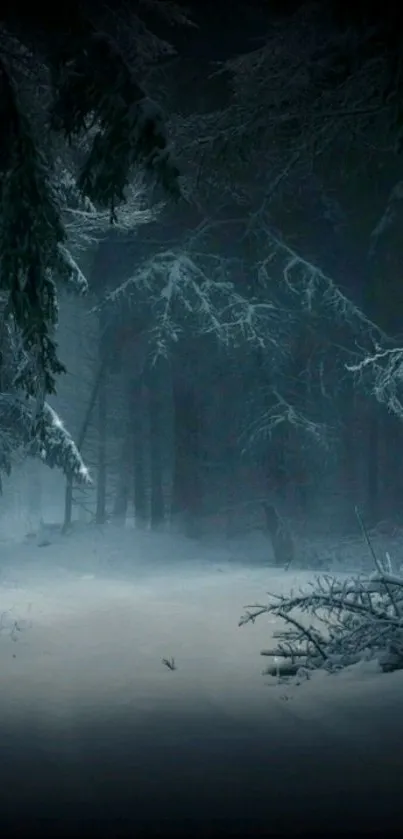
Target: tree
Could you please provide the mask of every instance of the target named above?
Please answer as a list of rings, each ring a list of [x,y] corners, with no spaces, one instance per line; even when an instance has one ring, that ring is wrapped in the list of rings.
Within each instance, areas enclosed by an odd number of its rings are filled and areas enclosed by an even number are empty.
[[[45,119],[51,129],[67,140],[79,142],[84,136],[90,140],[89,151],[77,174],[79,192],[95,203],[108,208],[113,220],[118,204],[124,201],[134,166],[140,163],[155,174],[166,189],[178,195],[178,171],[171,159],[160,112],[145,96],[113,41],[103,34],[93,30],[89,22],[77,11],[74,34],[54,53],[49,43],[45,45],[51,99]],[[67,232],[63,224],[60,207],[48,172],[53,160],[47,161],[35,135],[35,127],[22,109],[13,75],[12,59],[2,56],[0,68],[0,81],[2,86],[3,122],[9,129],[2,134],[1,158],[2,162],[1,265],[2,288],[8,293],[10,311],[21,331],[28,350],[36,354],[45,393],[53,392],[57,373],[62,372],[51,333],[57,322],[56,277],[71,278],[73,268],[65,255]],[[22,385],[31,393],[33,384],[27,381]]]
[[[215,231],[213,253],[224,253],[231,233],[238,266],[243,258],[248,268],[240,282],[234,259],[228,271],[244,294],[264,289],[265,302],[276,303],[280,321],[289,321],[283,335],[276,335],[287,356],[273,377],[268,353],[264,362],[272,384],[250,385],[250,415],[245,417],[243,441],[249,429],[249,449],[273,460],[282,428],[291,432],[287,447],[299,450],[300,464],[313,470],[304,451],[305,441],[331,439],[335,453],[341,433],[351,435],[349,411],[344,407],[343,395],[350,392],[349,376],[356,371],[352,385],[361,384],[365,396],[374,395],[400,416],[399,341],[392,336],[401,332],[402,300],[400,277],[401,251],[401,107],[400,48],[396,18],[387,6],[379,18],[361,4],[343,16],[334,4],[293,3],[268,17],[267,36],[258,48],[212,68],[210,112],[194,94],[195,108],[171,114],[170,126],[176,145],[186,156],[185,193],[194,196],[200,213],[205,215],[204,231]],[[359,441],[351,442],[354,454],[349,466],[358,473],[371,450],[371,467],[366,469],[366,494],[375,520],[381,511],[382,462],[383,439],[375,454],[377,405],[358,406],[369,445],[364,454]],[[303,364],[289,336],[309,321],[311,332],[320,335],[318,351]],[[301,385],[303,377],[311,379],[311,391],[304,403]],[[288,452],[286,486],[295,483]],[[387,438],[391,425],[386,417],[382,434]],[[362,492],[362,483],[354,482],[353,492]],[[219,76],[220,94],[212,92]],[[202,250],[196,229],[195,249]],[[337,388],[336,400],[328,395]],[[254,256],[247,262],[246,249]]]
[[[90,482],[88,471],[74,442],[55,411],[45,402],[38,413],[35,397],[24,395],[18,386],[22,370],[29,369],[32,364],[32,358],[27,352],[21,339],[21,334],[12,319],[0,316],[0,399],[1,411],[0,440],[0,472],[9,474],[14,463],[22,456],[30,456],[39,457],[47,466],[60,468],[69,479],[75,479],[84,483]],[[3,312],[7,302],[3,300]]]
[[[71,214],[65,212],[72,208],[77,218],[77,208],[66,202],[66,188],[85,209],[84,234],[95,227],[89,208],[108,212],[110,223],[115,220],[119,205],[124,205],[131,193],[134,174],[141,169],[154,179],[170,196],[179,197],[179,172],[173,160],[165,132],[162,112],[147,96],[114,39],[93,24],[89,9],[74,3],[54,18],[39,4],[33,17],[29,13],[21,14],[17,3],[15,7],[8,6],[0,12],[0,95],[3,130],[0,145],[0,288],[5,300],[3,316],[19,334],[28,360],[13,380],[14,392],[28,396],[27,406],[34,404],[33,421],[48,427],[50,414],[45,402],[46,395],[55,392],[57,376],[65,370],[58,357],[55,335],[58,316],[57,283],[61,280],[85,290],[86,280],[71,252]],[[66,143],[70,144],[69,161],[67,185],[65,175]],[[28,104],[31,91],[33,106]]]
[[[393,281],[389,264],[379,261],[379,242],[394,229],[394,258],[399,260],[400,168],[399,146],[401,133],[399,54],[395,12],[388,6],[377,20],[359,4],[359,13],[340,14],[333,3],[324,5],[297,3],[280,15],[273,10],[264,44],[252,51],[225,62],[218,72],[230,87],[226,105],[210,113],[193,114],[173,121],[177,146],[193,150],[194,163],[186,173],[203,206],[216,209],[239,205],[249,223],[243,227],[260,242],[261,264],[272,287],[282,275],[286,280],[295,269],[299,279],[293,285],[296,294],[299,290],[303,301],[310,292],[313,273],[307,266],[316,264],[327,275],[336,277],[361,270],[355,281],[358,299],[352,301],[387,333],[395,330],[396,320],[392,323],[390,300],[401,299],[397,278]],[[370,290],[376,286],[376,274],[382,282],[381,294],[373,304]],[[378,304],[382,295],[382,315]],[[332,165],[337,154],[338,166]]]

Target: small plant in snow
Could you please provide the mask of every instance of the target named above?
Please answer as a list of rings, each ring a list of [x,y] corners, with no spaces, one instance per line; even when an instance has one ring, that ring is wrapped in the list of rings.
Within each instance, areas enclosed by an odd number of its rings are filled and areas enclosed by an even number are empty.
[[[163,665],[166,666],[169,670],[173,671],[177,669],[177,668],[174,657],[170,659],[164,658],[162,660]]]

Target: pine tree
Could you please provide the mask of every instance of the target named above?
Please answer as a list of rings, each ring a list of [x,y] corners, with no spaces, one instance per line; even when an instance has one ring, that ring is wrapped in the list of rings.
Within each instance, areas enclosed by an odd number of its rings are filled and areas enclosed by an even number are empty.
[[[179,196],[178,171],[171,157],[160,111],[146,96],[117,47],[107,35],[96,31],[80,10],[68,5],[68,20],[42,21],[40,15],[35,25],[29,26],[22,15],[23,25],[11,21],[28,52],[37,48],[38,32],[44,23],[40,47],[49,77],[49,100],[44,118],[48,131],[60,134],[64,141],[78,144],[85,137],[90,147],[76,178],[79,190],[97,205],[109,208],[113,220],[118,205],[123,201],[135,166],[142,164],[171,195]],[[0,115],[3,128],[0,143],[0,288],[8,294],[8,311],[22,331],[27,350],[35,354],[45,394],[55,391],[55,377],[64,369],[58,360],[53,334],[57,321],[57,279],[70,279],[72,270],[63,248],[67,237],[51,176],[52,161],[47,156],[36,134],[34,122],[25,112],[16,81],[15,62],[6,48],[8,43],[6,28],[1,43],[6,45],[0,53]],[[20,383],[30,395],[36,383],[25,380]]]
[[[0,292],[2,304],[2,320],[22,342],[18,370],[15,356],[6,394],[7,401],[16,400],[24,418],[24,435],[29,425],[32,439],[46,462],[83,477],[83,465],[76,449],[74,468],[70,462],[74,444],[45,401],[47,395],[55,392],[57,378],[65,369],[58,356],[55,334],[58,317],[58,282],[66,282],[83,289],[85,282],[69,252],[68,238],[58,180],[60,176],[60,149],[68,148],[77,165],[75,189],[82,197],[101,210],[108,209],[111,223],[115,220],[119,205],[124,203],[134,175],[140,168],[172,197],[179,197],[179,172],[172,158],[160,109],[146,95],[117,45],[109,35],[98,30],[82,4],[70,3],[54,15],[41,2],[31,11],[20,8],[18,2],[0,11],[0,118],[2,127],[0,139]]]

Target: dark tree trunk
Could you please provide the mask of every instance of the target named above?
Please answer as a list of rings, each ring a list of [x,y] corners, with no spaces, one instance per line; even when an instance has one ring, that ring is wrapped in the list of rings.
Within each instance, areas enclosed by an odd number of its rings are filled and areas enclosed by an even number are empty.
[[[64,515],[64,519],[62,529],[62,533],[66,533],[70,530],[72,522],[73,500],[73,483],[70,477],[66,484],[65,494]]]
[[[336,511],[336,517],[342,516],[341,526],[348,533],[356,529],[355,508],[360,502],[358,489],[359,485],[357,473],[360,455],[356,431],[357,425],[357,414],[362,406],[356,402],[354,393],[350,388],[344,397],[342,410],[343,422],[341,447],[340,482],[341,497],[339,510]]]
[[[115,341],[115,332],[109,328],[108,319],[105,308],[101,305],[99,319],[98,354],[98,372],[95,380],[82,426],[77,441],[77,446],[81,452],[93,413],[95,407],[98,401],[98,471],[96,513],[96,521],[101,524],[106,518],[106,423],[107,415],[106,392],[107,373],[110,368],[110,360],[116,350]],[[115,277],[114,265],[115,245],[113,231],[109,236],[100,241],[95,251],[91,268],[91,286],[97,294],[101,295],[107,288],[110,277]],[[72,513],[74,500],[73,493],[73,482],[68,479],[66,489],[63,532],[67,532],[71,525]]]
[[[403,522],[403,477],[401,461],[401,454],[403,450],[403,431],[401,422],[392,416],[386,416],[384,421],[385,447],[385,488],[387,509],[397,522],[401,525]]]
[[[264,504],[264,508],[267,530],[271,540],[275,562],[276,565],[281,566],[287,569],[294,558],[294,546],[292,537],[289,529],[287,525],[280,517],[274,506],[269,504]]]
[[[288,427],[284,424],[277,429],[277,433],[273,438],[271,456],[270,460],[271,464],[270,468],[271,474],[269,479],[272,486],[275,497],[283,502],[286,500],[288,487],[288,478],[286,461],[286,457],[288,437]]]
[[[146,482],[146,464],[145,457],[147,440],[146,442],[144,417],[145,409],[144,389],[141,377],[132,382],[132,445],[133,467],[133,495],[135,519],[136,527],[141,529],[146,526],[148,519],[147,489]]]
[[[164,387],[164,369],[162,359],[149,371],[147,388],[150,443],[150,523],[152,529],[157,529],[162,526],[165,516],[165,510],[163,486],[163,469],[164,465],[163,448],[164,444],[163,435],[163,409]]]
[[[28,463],[28,509],[31,522],[32,528],[36,528],[39,524],[42,518],[42,484],[37,462],[30,459]]]
[[[106,506],[107,472],[106,450],[107,436],[107,407],[106,384],[104,377],[99,388],[98,401],[98,447],[97,470],[96,516],[95,517],[96,524],[101,525],[105,523],[106,519]]]
[[[80,452],[82,450],[95,405],[97,401],[99,390],[106,371],[106,361],[102,360],[94,383],[84,418],[77,440],[77,446]],[[72,520],[73,502],[73,482],[71,478],[68,478],[66,485],[65,497],[64,520],[62,531],[64,534],[70,529]]]
[[[126,521],[128,509],[129,497],[129,486],[127,482],[119,484],[115,499],[114,507],[113,512],[113,518],[115,522],[124,525]]]
[[[132,475],[130,451],[130,438],[127,432],[122,443],[120,459],[118,481],[113,510],[113,518],[116,523],[124,525],[127,517],[130,493],[130,486]]]
[[[101,307],[99,319],[99,345],[98,354],[101,373],[98,389],[98,446],[97,469],[96,513],[95,518],[96,524],[101,525],[105,523],[107,515],[106,510],[107,476],[107,407],[106,372],[111,350],[110,341],[110,335],[106,318],[105,309]]]
[[[183,523],[184,529],[187,535],[196,536],[199,531],[200,519],[202,512],[202,499],[200,465],[200,421],[196,395],[192,386],[188,383],[174,381],[173,387],[174,409],[174,457],[172,507],[173,518]]]
[[[122,438],[119,465],[118,478],[113,509],[113,519],[116,524],[124,525],[127,517],[133,482],[133,452],[131,443],[132,439],[132,425],[133,421],[132,412],[132,396],[131,383],[126,389],[126,400],[125,404],[126,418],[126,427]]]
[[[239,535],[239,512],[237,504],[239,500],[237,489],[238,480],[237,471],[237,463],[236,452],[233,447],[228,446],[225,451],[224,457],[225,483],[226,515],[226,525],[225,530],[227,538],[231,538]]]
[[[370,524],[374,526],[378,523],[380,516],[380,485],[379,462],[380,447],[379,420],[376,415],[371,415],[369,419],[367,465],[368,470],[367,475],[367,504],[368,516]]]

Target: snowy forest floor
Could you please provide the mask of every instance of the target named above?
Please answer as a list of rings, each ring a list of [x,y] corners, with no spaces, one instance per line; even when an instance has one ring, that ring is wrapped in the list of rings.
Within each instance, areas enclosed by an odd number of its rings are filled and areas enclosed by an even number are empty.
[[[101,835],[128,835],[134,829],[198,836],[216,832],[251,835],[263,832],[389,831],[401,818],[401,781],[403,765],[402,673],[380,674],[373,663],[365,663],[335,675],[318,674],[300,686],[280,684],[260,674],[267,661],[258,654],[269,645],[276,626],[263,618],[255,624],[237,627],[245,605],[264,601],[266,590],[281,592],[304,585],[316,572],[291,568],[287,573],[271,568],[240,550],[208,549],[175,537],[115,533],[110,529],[56,538],[49,545],[3,542],[0,547],[0,689],[1,821],[18,822],[22,817],[49,835],[71,835],[97,825]],[[171,671],[161,660],[175,660],[176,669]]]

